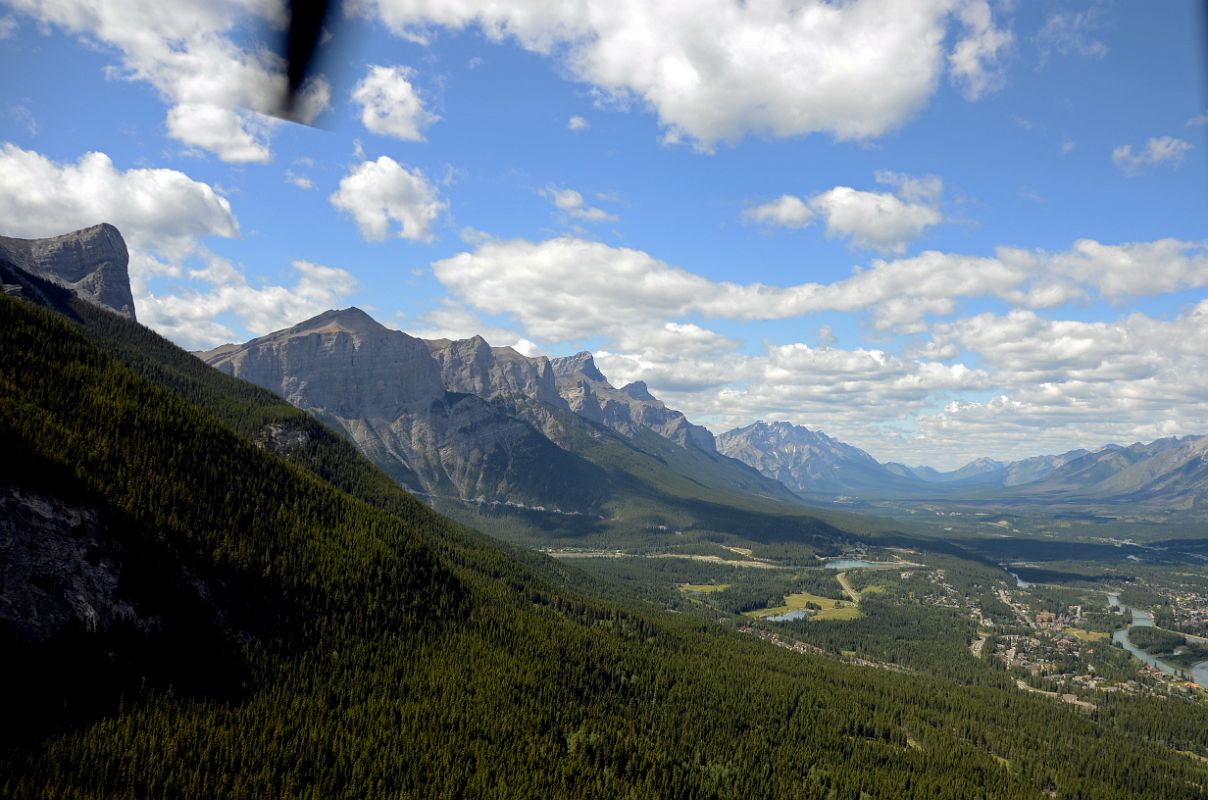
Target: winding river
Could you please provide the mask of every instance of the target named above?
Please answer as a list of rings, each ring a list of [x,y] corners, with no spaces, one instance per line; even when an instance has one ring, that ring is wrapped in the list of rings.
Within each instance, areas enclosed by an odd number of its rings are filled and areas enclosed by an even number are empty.
[[[1119,608],[1132,615],[1132,622],[1124,628],[1115,630],[1112,639],[1141,661],[1170,675],[1189,676],[1187,671],[1165,663],[1133,645],[1128,637],[1128,631],[1133,627],[1153,627],[1153,617],[1151,613],[1119,604],[1119,593],[1107,593],[1108,604],[1109,608]],[[1208,661],[1196,663],[1190,672],[1190,678],[1202,688],[1208,689]]]

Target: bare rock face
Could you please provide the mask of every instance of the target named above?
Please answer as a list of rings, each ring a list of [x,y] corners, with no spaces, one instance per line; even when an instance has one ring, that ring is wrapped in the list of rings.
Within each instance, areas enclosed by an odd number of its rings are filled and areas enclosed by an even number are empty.
[[[864,451],[833,438],[820,431],[784,422],[760,422],[723,433],[717,439],[719,451],[748,465],[798,491],[825,490],[842,490],[849,487],[842,481],[854,471],[876,477],[884,469],[873,457]]]
[[[85,300],[111,309],[131,319],[136,319],[128,272],[129,255],[120,231],[108,223],[98,225],[55,237],[40,239],[21,239],[0,236],[0,257],[25,271],[70,289]]]
[[[690,446],[709,452],[716,451],[714,437],[706,428],[690,423],[681,412],[668,408],[650,393],[645,383],[640,381],[629,384],[619,389],[613,387],[599,370],[590,352],[581,352],[573,356],[556,358],[551,361],[559,392],[574,412],[591,421],[601,424],[626,436],[633,437],[641,429],[648,429],[685,447]]]
[[[238,345],[226,345],[198,355],[207,363],[224,372],[272,390],[297,407],[345,418],[364,417],[392,419],[405,411],[419,410],[444,396],[440,370],[423,341],[396,330],[385,328],[358,308],[325,312],[296,326]]]
[[[441,370],[442,378],[447,389],[451,391],[470,393],[489,399],[500,397],[524,397],[559,408],[568,409],[567,403],[559,394],[553,369],[548,357],[529,358],[509,347],[491,347],[480,335],[469,339],[455,341],[444,339],[426,341]]]
[[[22,640],[43,641],[69,626],[93,633],[103,631],[119,619],[135,621],[135,610],[117,595],[122,565],[103,521],[95,508],[70,503],[50,495],[5,484],[0,485],[0,627],[14,632]]]
[[[547,397],[560,404],[549,365],[525,358],[509,348],[490,348],[480,337],[459,342],[430,343],[384,327],[357,308],[326,312],[291,328],[238,345],[226,345],[197,355],[213,367],[268,389],[341,430],[378,466],[409,489],[437,496],[486,501],[542,502],[553,496],[562,507],[582,512],[594,503],[590,481],[580,479],[588,466],[556,445],[503,402],[512,395],[528,402]],[[265,446],[289,446],[280,434],[269,432]]]

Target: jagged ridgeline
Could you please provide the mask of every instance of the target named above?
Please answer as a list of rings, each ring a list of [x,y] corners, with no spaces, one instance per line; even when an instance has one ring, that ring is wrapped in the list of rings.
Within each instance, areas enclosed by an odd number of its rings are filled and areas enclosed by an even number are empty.
[[[531,541],[562,537],[607,536],[609,541],[650,539],[652,530],[703,530],[732,532],[746,537],[830,541],[839,535],[778,481],[718,452],[711,434],[652,396],[643,382],[613,388],[587,352],[564,358],[527,357],[508,347],[492,347],[481,338],[427,341],[384,327],[358,308],[326,312],[289,328],[237,345],[225,345],[197,355],[215,368],[270,390],[339,430],[379,467],[405,487],[464,520]]]
[[[1094,719],[1033,696],[913,674],[858,667],[776,648],[707,619],[632,608],[625,599],[603,597],[583,576],[495,542],[443,519],[408,495],[338,435],[265,390],[218,373],[136,323],[75,298],[62,288],[3,263],[0,299],[0,521],[4,681],[0,796],[17,798],[140,797],[207,798],[602,797],[1033,798],[1045,791],[1084,798],[1199,798],[1208,777],[1199,762],[1169,749],[1184,742],[1158,719],[1134,733],[1110,714]]]

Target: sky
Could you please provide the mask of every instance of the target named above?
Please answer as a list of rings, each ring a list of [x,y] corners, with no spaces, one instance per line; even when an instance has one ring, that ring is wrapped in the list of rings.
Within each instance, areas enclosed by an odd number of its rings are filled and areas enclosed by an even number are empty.
[[[341,6],[320,49],[320,72],[305,89],[295,123],[270,117],[284,68],[269,49],[286,17],[278,0],[0,0],[0,235],[37,238],[109,221],[126,237],[138,319],[190,350],[281,330],[331,307],[360,306],[384,324],[424,338],[483,335],[491,344],[554,357],[589,349],[614,385],[644,379],[657,396],[717,433],[764,418],[823,430],[884,460],[953,468],[980,456],[1004,459],[1208,432],[1208,30],[1200,2],[1092,2],[669,0],[357,0]]]

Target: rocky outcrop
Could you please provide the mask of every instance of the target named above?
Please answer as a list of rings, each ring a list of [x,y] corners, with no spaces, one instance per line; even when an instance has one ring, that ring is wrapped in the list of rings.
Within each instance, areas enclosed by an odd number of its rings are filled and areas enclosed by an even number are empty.
[[[440,366],[442,379],[446,388],[451,391],[470,393],[489,399],[519,396],[560,408],[568,408],[566,401],[559,394],[553,369],[548,357],[529,358],[509,347],[491,347],[480,335],[464,340],[439,339],[426,342],[433,356]]]
[[[559,393],[573,411],[588,420],[603,425],[629,437],[637,435],[640,430],[646,429],[686,447],[691,446],[709,452],[716,451],[714,436],[704,427],[692,424],[681,412],[668,408],[650,393],[645,383],[640,381],[629,384],[619,389],[613,387],[599,370],[590,352],[581,352],[572,356],[552,359],[551,364],[556,377]]]
[[[0,236],[0,258],[27,272],[70,289],[79,296],[91,302],[135,320],[135,306],[131,291],[128,270],[129,257],[125,243],[119,231],[112,225],[104,223],[60,236],[41,239],[20,239]]]
[[[13,632],[19,639],[42,642],[69,627],[93,633],[105,631],[119,620],[133,621],[137,616],[132,606],[118,595],[122,561],[98,509],[86,505],[70,503],[53,495],[0,483],[0,628]]]

